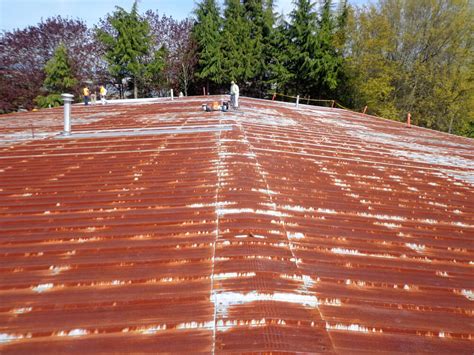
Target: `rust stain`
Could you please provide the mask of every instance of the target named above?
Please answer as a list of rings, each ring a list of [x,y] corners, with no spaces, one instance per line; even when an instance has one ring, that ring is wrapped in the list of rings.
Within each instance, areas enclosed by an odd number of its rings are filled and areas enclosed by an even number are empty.
[[[244,98],[240,112],[201,112],[201,103],[209,98],[198,98],[73,108],[73,134],[68,140],[57,136],[63,126],[61,109],[4,115],[0,121],[0,352],[158,352],[350,352],[408,352],[469,353],[473,351],[474,176],[473,141],[417,128],[406,130],[402,124],[342,110],[291,105]],[[35,123],[35,137],[29,136],[31,122]]]

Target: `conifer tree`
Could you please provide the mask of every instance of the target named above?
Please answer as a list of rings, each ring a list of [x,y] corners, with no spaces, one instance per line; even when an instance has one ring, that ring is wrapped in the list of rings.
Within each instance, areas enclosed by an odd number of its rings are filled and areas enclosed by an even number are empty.
[[[153,53],[153,55],[147,63],[144,70],[142,79],[144,91],[145,96],[146,95],[154,92],[158,89],[156,88],[161,86],[165,80],[164,75],[164,70],[166,66],[166,62],[165,59],[168,55],[166,47],[162,46],[158,50]]]
[[[242,85],[240,86],[246,86],[247,82],[253,78],[257,74],[255,51],[255,40],[251,36],[251,27],[246,15],[244,5],[238,0],[226,0],[225,4],[223,34],[222,33],[223,49],[223,68],[225,80],[229,82],[234,79]]]
[[[318,29],[316,38],[315,69],[318,74],[318,86],[317,88],[319,96],[328,97],[337,87],[341,68],[343,60],[342,53],[338,52],[336,46],[336,32],[338,23],[342,32],[344,24],[344,9],[338,20],[334,20],[332,13],[332,0],[324,0],[321,11],[320,18],[318,22]]]
[[[277,20],[274,11],[274,0],[244,0],[244,4],[246,9],[246,17],[250,25],[250,38],[253,42],[251,55],[254,60],[255,75],[251,81],[252,83],[254,94],[261,96],[265,94],[270,87],[271,79],[271,66],[274,61],[275,52],[273,47],[275,43],[274,41],[274,27]]]
[[[254,69],[254,75],[250,80],[251,88],[253,95],[259,95],[261,90],[261,85],[263,81],[266,68],[264,33],[265,22],[263,0],[244,0],[243,4],[245,8],[245,16],[250,28],[250,36],[249,40],[252,42],[251,47],[251,53],[249,53],[253,61],[252,65]]]
[[[349,74],[349,64],[347,59],[348,55],[349,39],[350,39],[349,32],[349,25],[352,18],[353,8],[349,6],[346,0],[340,2],[337,16],[335,20],[336,24],[336,28],[334,36],[334,47],[335,45],[337,55],[340,59],[340,64],[338,72],[338,80],[337,87],[334,92],[334,97],[349,107],[353,107],[352,93],[352,89]]]
[[[267,47],[268,53],[268,83],[271,84],[272,91],[286,94],[291,92],[290,85],[294,78],[294,76],[290,70],[291,62],[291,55],[290,57],[291,48],[289,31],[289,27],[286,21],[281,17],[276,20],[275,25],[271,32]]]
[[[60,93],[69,91],[77,84],[77,80],[74,78],[65,45],[61,43],[56,49],[52,58],[46,63],[45,68],[46,77],[44,83],[45,87],[52,93]]]
[[[41,107],[58,106],[62,103],[61,97],[61,93],[72,91],[77,84],[77,81],[74,76],[72,70],[65,45],[61,42],[56,49],[53,55],[46,63],[44,70],[46,74],[46,77],[44,81],[44,86],[48,94],[44,96],[40,95],[35,98],[35,102]]]
[[[319,77],[319,68],[316,61],[317,54],[316,51],[317,15],[314,9],[315,4],[308,0],[295,0],[295,8],[290,15],[289,38],[289,70],[292,74],[292,79],[290,85],[294,93],[307,94],[311,94],[317,85]]]
[[[346,44],[348,36],[347,31],[349,16],[350,8],[346,0],[342,0],[339,5],[338,14],[336,18],[335,45],[339,53],[343,54],[343,50]]]
[[[138,83],[143,77],[145,70],[151,44],[150,28],[148,22],[139,16],[137,6],[137,1],[135,1],[130,12],[128,12],[120,7],[116,7],[116,11],[107,19],[114,30],[112,34],[102,30],[97,30],[98,37],[106,47],[106,53],[105,57],[109,64],[109,71],[120,83],[124,77],[131,77],[134,85],[134,98],[138,98]]]
[[[223,71],[222,67],[223,57],[221,48],[222,44],[221,35],[222,20],[219,14],[219,9],[215,0],[203,0],[198,6],[195,12],[196,18],[196,22],[193,28],[193,37],[197,44],[198,66],[196,73],[197,77],[207,82],[207,92],[209,92],[209,83],[218,84],[223,83]]]

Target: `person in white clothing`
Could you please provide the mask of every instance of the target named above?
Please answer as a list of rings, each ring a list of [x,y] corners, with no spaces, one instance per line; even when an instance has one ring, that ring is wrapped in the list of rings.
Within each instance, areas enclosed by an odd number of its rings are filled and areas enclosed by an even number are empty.
[[[233,81],[231,81],[230,93],[231,97],[231,104],[234,109],[237,109],[239,105],[239,101],[238,103],[239,97],[239,88],[237,84]]]

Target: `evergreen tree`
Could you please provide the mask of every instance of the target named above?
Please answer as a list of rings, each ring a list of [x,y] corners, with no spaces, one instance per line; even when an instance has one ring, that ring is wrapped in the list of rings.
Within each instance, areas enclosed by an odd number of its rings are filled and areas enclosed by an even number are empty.
[[[198,66],[196,73],[197,77],[207,82],[207,92],[209,92],[209,84],[211,83],[219,85],[223,83],[223,57],[221,48],[222,44],[221,35],[222,20],[219,14],[219,10],[215,0],[203,0],[195,11],[196,18],[196,22],[193,28],[193,37],[197,44]]]
[[[275,25],[276,25],[277,21],[277,17],[273,7],[275,7],[274,0],[264,0],[263,11],[263,21],[262,25],[263,39],[264,43],[266,39],[271,38],[273,31]]]
[[[264,9],[263,0],[244,0],[243,3],[246,12],[245,16],[248,22],[250,29],[251,52],[249,54],[253,60],[254,75],[250,80],[251,91],[254,95],[259,96],[261,95],[262,87],[261,86],[263,82],[267,64],[266,66],[267,60],[265,50],[264,28],[265,24]]]
[[[59,106],[62,102],[61,93],[72,91],[77,84],[77,80],[73,75],[66,47],[61,42],[56,49],[53,55],[46,63],[44,70],[46,74],[46,77],[44,81],[44,86],[48,93],[48,95],[40,95],[35,98],[35,102],[41,107]]]
[[[288,32],[289,36],[289,64],[288,68],[292,75],[292,79],[290,85],[293,93],[310,94],[314,92],[318,82],[319,76],[319,68],[316,61],[316,44],[317,40],[316,36],[317,30],[317,15],[313,8],[315,4],[308,0],[295,0],[295,8],[290,15],[290,24]]]
[[[162,46],[162,47],[153,53],[153,55],[147,63],[144,69],[142,80],[144,90],[143,91],[143,95],[146,96],[156,94],[157,88],[161,86],[165,80],[164,75],[164,70],[166,66],[166,58],[168,54],[166,47]]]
[[[340,5],[338,10],[338,14],[336,18],[336,27],[334,40],[334,44],[337,54],[341,61],[338,73],[338,80],[337,87],[335,91],[335,98],[343,102],[347,107],[354,107],[351,94],[352,90],[350,83],[348,64],[347,58],[348,54],[348,42],[349,36],[348,34],[350,19],[352,9],[348,4],[346,0],[340,2]]]
[[[318,22],[318,29],[316,39],[315,66],[315,70],[318,74],[318,92],[319,96],[326,97],[332,96],[331,94],[337,88],[340,70],[343,60],[342,55],[337,51],[336,44],[336,36],[337,24],[333,17],[331,8],[332,4],[332,0],[324,0],[319,21]],[[341,16],[340,21],[343,25],[345,19]]]
[[[294,74],[290,73],[291,61],[291,57],[290,55],[292,47],[290,41],[289,26],[281,16],[276,22],[276,26],[272,29],[268,43],[266,47],[268,52],[268,82],[271,86],[272,90],[276,92],[289,93],[293,92],[289,88],[289,87],[294,79]]]
[[[224,78],[228,82],[235,79],[242,87],[246,86],[248,81],[254,78],[257,72],[257,59],[255,53],[255,48],[256,41],[251,35],[251,27],[250,23],[246,17],[245,7],[241,4],[240,0],[226,0],[225,4],[223,34],[222,32],[223,50],[223,54],[224,58],[223,63]]]
[[[106,53],[105,57],[109,64],[109,72],[120,82],[126,77],[131,77],[133,81],[134,93],[134,98],[138,98],[138,82],[143,79],[146,67],[149,51],[151,44],[150,30],[148,22],[142,19],[138,13],[137,4],[135,0],[130,13],[120,7],[116,7],[116,11],[108,19],[114,31],[111,33],[99,29],[97,33],[99,38],[106,47]]]
[[[347,27],[348,25],[350,8],[346,0],[341,0],[339,7],[339,13],[335,21],[336,21],[335,41],[334,44],[337,49],[339,53],[343,54],[343,51],[347,41],[348,36],[347,35]]]
[[[271,72],[271,66],[274,61],[274,57],[276,53],[274,50],[274,27],[277,21],[274,10],[274,0],[244,0],[244,4],[246,9],[246,17],[250,25],[250,38],[253,42],[251,55],[254,59],[255,77],[251,80],[254,94],[261,96],[267,93],[270,87],[272,77]]]
[[[77,80],[74,78],[65,45],[61,43],[56,49],[52,58],[46,63],[45,68],[46,77],[44,83],[45,87],[52,93],[60,93],[70,91],[77,84]]]

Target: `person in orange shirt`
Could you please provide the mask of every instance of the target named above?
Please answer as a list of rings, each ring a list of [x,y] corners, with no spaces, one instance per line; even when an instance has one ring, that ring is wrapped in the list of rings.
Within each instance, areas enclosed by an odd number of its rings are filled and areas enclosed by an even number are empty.
[[[86,105],[88,105],[89,101],[90,93],[89,89],[86,85],[83,89],[84,103]]]

